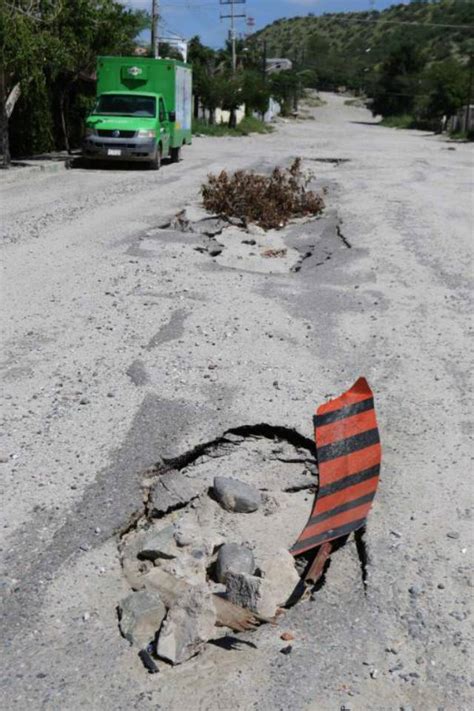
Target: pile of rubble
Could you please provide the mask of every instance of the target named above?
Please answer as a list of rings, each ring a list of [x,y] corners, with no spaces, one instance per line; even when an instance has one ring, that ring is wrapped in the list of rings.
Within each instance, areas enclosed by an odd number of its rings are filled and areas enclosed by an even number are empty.
[[[120,631],[140,652],[148,668],[153,671],[156,657],[177,665],[198,653],[207,641],[223,636],[231,629],[237,631],[250,629],[263,621],[272,621],[288,600],[300,579],[293,556],[287,552],[306,523],[317,482],[317,472],[311,452],[281,440],[227,435],[223,440],[179,469],[169,469],[159,474],[150,485],[146,515],[133,530],[121,537],[120,552],[123,571],[133,591],[119,605]]]

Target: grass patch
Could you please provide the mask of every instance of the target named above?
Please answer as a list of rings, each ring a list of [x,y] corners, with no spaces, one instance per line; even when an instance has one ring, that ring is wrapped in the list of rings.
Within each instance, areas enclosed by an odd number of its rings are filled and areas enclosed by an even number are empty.
[[[252,133],[259,133],[261,134],[273,132],[273,127],[254,117],[244,117],[236,128],[230,128],[225,124],[209,124],[201,119],[193,119],[192,130],[193,134],[198,134],[217,137],[226,136],[246,136]]]
[[[470,130],[472,131],[464,132],[466,131],[461,131],[451,132],[449,135],[450,138],[454,140],[465,141],[474,141],[474,130]]]
[[[387,127],[397,128],[402,129],[406,129],[415,128],[416,123],[414,117],[409,114],[402,114],[404,115],[387,116],[383,118],[379,125]]]
[[[252,221],[265,229],[278,229],[284,227],[291,218],[320,214],[324,208],[323,196],[306,188],[311,177],[304,174],[301,169],[301,159],[297,158],[288,169],[275,168],[269,176],[241,170],[231,174],[224,170],[218,175],[208,175],[208,181],[201,188],[204,206],[209,212],[228,217],[239,218],[245,225]]]

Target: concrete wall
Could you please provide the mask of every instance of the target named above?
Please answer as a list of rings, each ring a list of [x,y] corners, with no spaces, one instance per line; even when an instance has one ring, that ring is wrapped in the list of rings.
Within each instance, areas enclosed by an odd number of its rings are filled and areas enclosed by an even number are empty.
[[[467,106],[464,106],[459,110],[455,116],[450,117],[448,124],[448,129],[451,131],[466,131],[466,120]],[[474,105],[470,105],[469,112],[469,124],[467,127],[467,131],[474,131]]]

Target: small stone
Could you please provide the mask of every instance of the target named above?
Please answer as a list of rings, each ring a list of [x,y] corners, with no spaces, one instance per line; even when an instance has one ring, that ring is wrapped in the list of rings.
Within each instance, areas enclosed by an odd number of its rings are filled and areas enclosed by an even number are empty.
[[[154,638],[161,625],[166,614],[166,609],[158,593],[150,591],[140,590],[142,591],[134,592],[121,601],[119,606],[120,612],[120,628],[123,636],[131,643],[141,648],[146,647]]]
[[[287,631],[281,634],[280,637],[283,641],[291,641],[295,639],[295,635],[291,632]]]
[[[421,594],[422,590],[420,586],[416,585],[413,585],[409,587],[409,590],[408,590],[411,596],[415,597]]]
[[[370,671],[370,675],[372,679],[376,679],[378,676],[378,671],[377,669],[373,669]]]
[[[451,531],[446,534],[448,538],[453,539],[459,539],[460,535],[459,532],[453,531]]]
[[[159,558],[169,559],[176,557],[177,551],[176,542],[174,536],[175,532],[173,524],[160,530],[152,528],[145,534],[141,543],[138,554],[138,558],[142,560],[149,560],[154,561]]]
[[[180,597],[169,611],[162,625],[157,644],[157,655],[174,664],[182,663],[200,651],[204,645],[215,633],[216,614],[211,593],[204,587],[195,587],[191,588]]]
[[[86,622],[90,619],[90,614],[89,612],[85,612],[82,616],[83,621]]]
[[[87,398],[84,397],[80,399],[79,404],[82,405],[86,405],[90,403],[90,400]]]
[[[437,588],[441,590],[445,589],[445,585],[442,583],[438,583]]]
[[[253,554],[249,549],[244,546],[234,543],[225,543],[219,550],[216,565],[216,578],[219,583],[224,583],[228,572],[231,571],[238,573],[244,573],[253,574],[255,567],[255,562]]]
[[[249,513],[257,510],[261,503],[261,497],[260,492],[253,487],[236,479],[224,477],[215,477],[213,487],[214,495],[223,508],[229,511],[240,513]]]
[[[280,650],[280,651],[282,654],[287,655],[291,653],[293,649],[292,645],[288,645]]]

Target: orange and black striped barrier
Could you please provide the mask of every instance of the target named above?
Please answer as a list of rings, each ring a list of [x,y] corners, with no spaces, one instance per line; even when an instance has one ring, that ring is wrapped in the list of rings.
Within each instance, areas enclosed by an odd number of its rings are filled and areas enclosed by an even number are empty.
[[[373,394],[365,378],[359,378],[353,386],[339,397],[318,407],[314,420],[319,474],[319,486],[311,515],[304,529],[291,549],[291,553],[296,556],[312,549],[319,549],[315,558],[306,575],[306,581],[314,583],[321,575],[332,548],[331,542],[348,535],[364,526],[378,485],[381,460],[381,447],[374,406]]]

